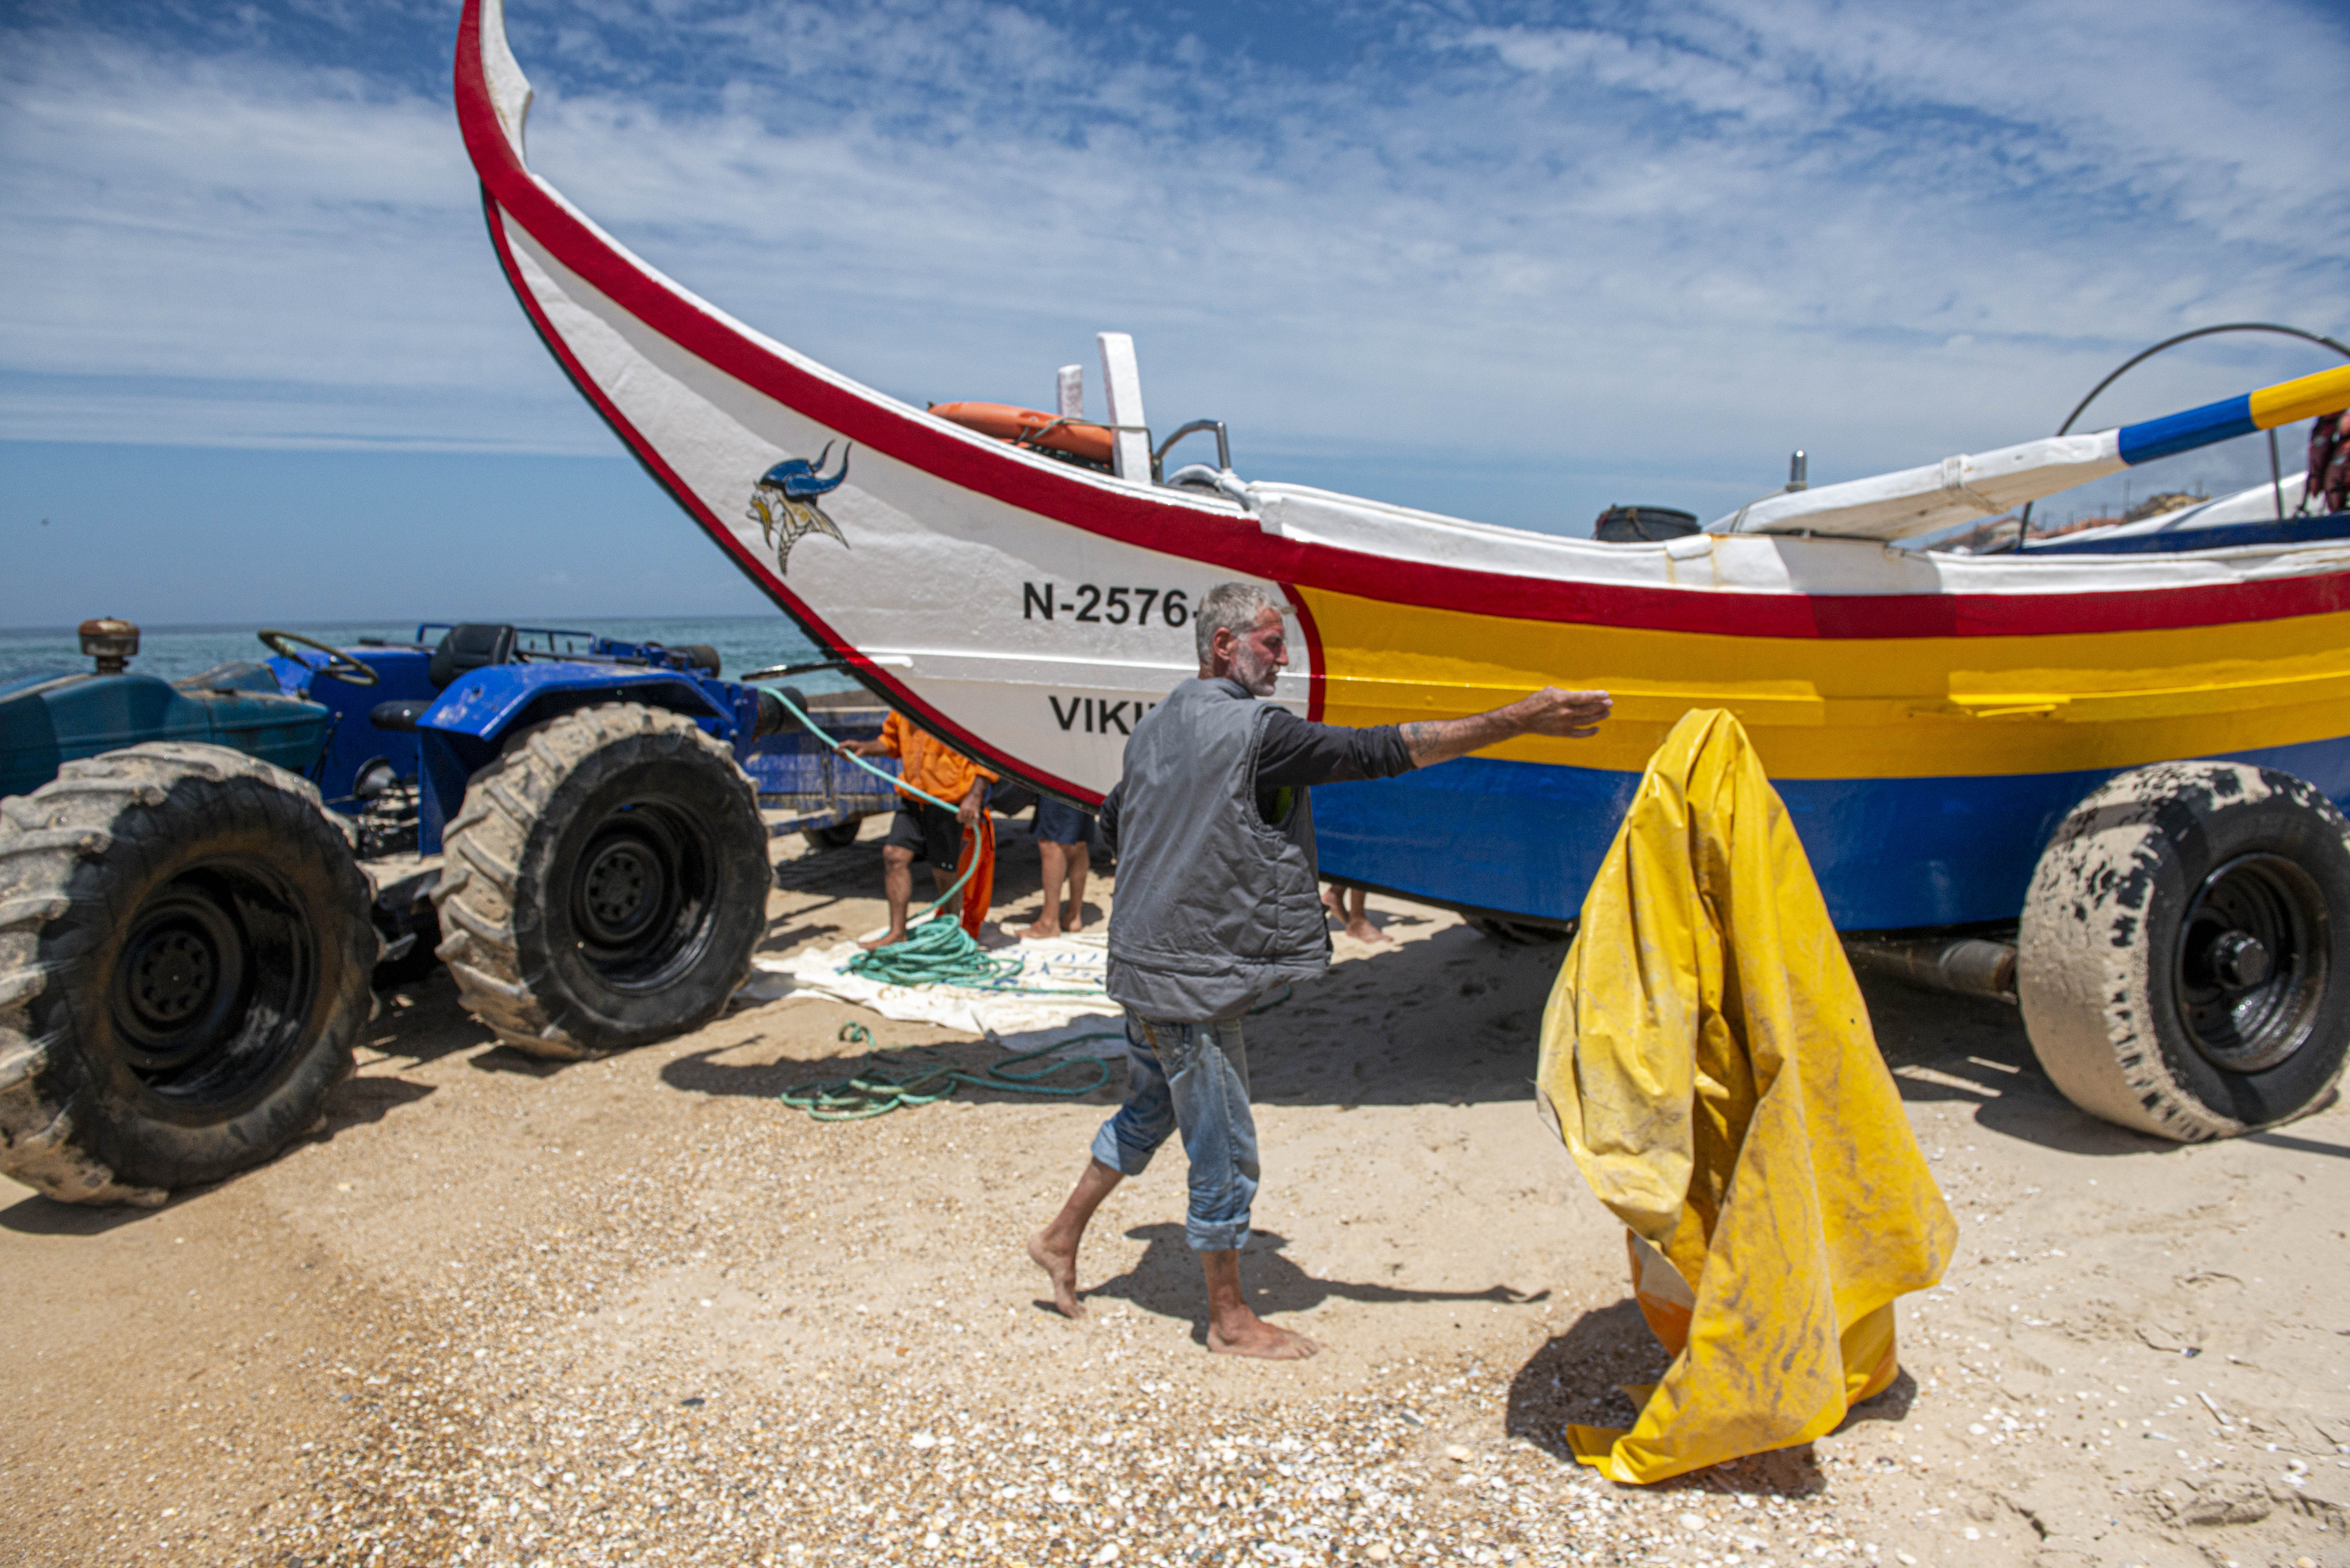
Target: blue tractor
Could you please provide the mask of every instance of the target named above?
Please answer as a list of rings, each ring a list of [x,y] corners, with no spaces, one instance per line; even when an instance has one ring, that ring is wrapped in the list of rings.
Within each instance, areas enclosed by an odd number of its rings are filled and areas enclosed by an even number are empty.
[[[148,1202],[261,1161],[317,1124],[370,1012],[370,983],[396,983],[445,960],[465,1007],[511,1045],[537,1055],[571,1059],[628,1048],[707,1022],[744,980],[766,915],[769,830],[746,761],[766,774],[811,745],[773,693],[720,679],[715,652],[487,624],[420,627],[416,639],[335,648],[279,630],[259,634],[270,655],[172,682],[130,670],[138,628],[105,619],[81,628],[97,669],[0,681],[0,1168],[62,1200]]]

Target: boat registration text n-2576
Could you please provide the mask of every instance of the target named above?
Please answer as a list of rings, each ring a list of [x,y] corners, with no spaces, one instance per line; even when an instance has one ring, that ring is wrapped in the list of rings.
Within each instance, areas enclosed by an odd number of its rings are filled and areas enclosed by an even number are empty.
[[[1147,626],[1155,611],[1161,625],[1178,628],[1189,623],[1190,609],[1185,590],[1122,587],[1103,587],[1089,584],[1022,583],[1024,619],[1055,619],[1057,611],[1080,623]]]

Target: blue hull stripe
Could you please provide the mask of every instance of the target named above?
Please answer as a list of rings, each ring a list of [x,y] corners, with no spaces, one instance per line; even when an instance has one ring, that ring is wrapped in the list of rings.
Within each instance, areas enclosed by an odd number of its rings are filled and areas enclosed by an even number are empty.
[[[2117,433],[2120,456],[2126,464],[2135,465],[2255,431],[2249,393],[2170,416],[2120,428]]]
[[[1638,774],[1469,757],[1390,780],[1317,786],[1313,793],[1315,826],[1325,874],[1463,906],[1563,920],[1574,918],[1629,804]],[[2019,914],[2039,852],[2071,808],[2120,769],[2045,774],[1864,780],[1789,780],[1777,783],[1840,930],[1862,930],[1943,926],[2014,919]],[[2339,805],[2350,805],[2350,738],[2241,753],[2223,759],[2280,769],[2314,784]]]
[[[2162,554],[2255,545],[2322,542],[2350,537],[2350,513],[2335,513],[2324,515],[2195,527],[2099,541],[2094,534],[2030,546],[2027,553],[2034,556],[2060,554]]]

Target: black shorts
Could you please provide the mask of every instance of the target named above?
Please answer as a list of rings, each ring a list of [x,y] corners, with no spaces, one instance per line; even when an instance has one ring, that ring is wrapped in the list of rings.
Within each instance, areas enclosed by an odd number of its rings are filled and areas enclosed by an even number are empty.
[[[884,844],[910,848],[916,861],[926,860],[936,869],[951,873],[959,866],[963,836],[959,813],[924,802],[907,802],[901,799]]]

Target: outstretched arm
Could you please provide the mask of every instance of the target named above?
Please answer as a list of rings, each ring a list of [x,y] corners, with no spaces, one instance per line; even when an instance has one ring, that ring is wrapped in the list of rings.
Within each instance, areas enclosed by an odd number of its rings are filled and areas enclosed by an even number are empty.
[[[1547,688],[1503,707],[1461,719],[1409,722],[1400,726],[1400,733],[1415,766],[1427,766],[1467,754],[1528,733],[1587,739],[1612,711],[1612,700],[1606,691],[1574,691]]]

